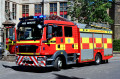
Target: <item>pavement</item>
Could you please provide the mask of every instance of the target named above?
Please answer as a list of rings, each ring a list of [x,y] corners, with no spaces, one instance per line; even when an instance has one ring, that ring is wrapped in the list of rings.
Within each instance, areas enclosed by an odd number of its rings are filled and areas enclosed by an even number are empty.
[[[109,60],[109,63],[97,65],[93,65],[92,63],[88,63],[73,65],[68,66],[68,68],[64,69],[63,69],[60,71],[56,71],[52,68],[46,68],[30,67],[26,67],[18,66],[14,63],[16,62],[2,61],[0,61],[0,79],[39,79],[37,78],[42,79],[120,79],[120,55],[115,55],[114,57]]]

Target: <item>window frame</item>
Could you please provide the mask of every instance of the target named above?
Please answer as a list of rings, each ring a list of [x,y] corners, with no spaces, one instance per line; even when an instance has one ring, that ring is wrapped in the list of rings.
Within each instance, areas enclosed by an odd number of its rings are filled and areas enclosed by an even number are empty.
[[[57,3],[52,3],[50,3],[50,14],[52,12],[54,14],[56,12],[57,13]],[[52,11],[51,11],[51,7],[52,8]],[[52,4],[52,7],[51,6],[51,4]],[[56,8],[56,11],[54,11],[55,10]],[[54,5],[56,4],[56,6]]]
[[[14,3],[12,5],[12,15],[13,19],[17,20],[16,19],[17,14],[16,16],[17,13],[16,12],[17,8],[17,4],[15,3]]]
[[[42,11],[42,4],[34,4],[35,8],[34,6],[34,14],[36,15],[37,14],[38,17],[40,13],[40,16],[43,12]],[[37,5],[37,9],[36,7]],[[38,12],[36,12],[36,11],[37,11]],[[40,11],[40,12],[39,13],[39,11]]]
[[[9,1],[5,1],[5,13],[8,13],[9,18],[10,16],[10,12],[9,14],[10,10],[10,2]]]
[[[27,14],[29,15],[29,5],[22,5],[22,18],[24,13],[26,15],[23,17],[27,17],[26,13]]]
[[[64,13],[67,12],[67,2],[63,2],[60,2],[60,8],[60,12],[64,12],[63,13],[63,15],[59,15],[65,18],[68,18],[64,16],[67,16],[67,14],[65,15]],[[64,10],[64,8],[66,8],[66,10]],[[65,3],[66,3],[66,7],[65,4]],[[62,7],[63,9],[61,10]],[[62,5],[62,6],[61,7],[61,5]]]

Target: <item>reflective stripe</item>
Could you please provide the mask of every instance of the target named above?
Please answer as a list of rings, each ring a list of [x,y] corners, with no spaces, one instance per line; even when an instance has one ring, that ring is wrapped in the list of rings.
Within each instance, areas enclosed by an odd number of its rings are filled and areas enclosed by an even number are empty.
[[[34,65],[39,66],[35,60],[34,57],[31,57],[34,62]]]
[[[95,43],[102,43],[102,38],[95,38]]]
[[[108,48],[107,47],[107,43],[104,43],[104,49]]]
[[[112,48],[112,38],[104,38],[104,49],[111,48]]]
[[[40,55],[40,53],[16,53],[19,55]]]
[[[56,50],[65,50],[65,44],[60,44],[56,44]],[[58,46],[60,45],[60,47]]]
[[[90,32],[99,33],[103,33],[112,34],[112,31],[101,30],[89,29],[79,29],[80,32]]]
[[[18,41],[15,43],[40,43],[40,41]]]
[[[112,39],[111,38],[107,38],[107,43],[112,43]]]
[[[44,44],[56,44],[56,38],[55,37],[53,38],[48,41],[49,42]],[[53,43],[53,41],[54,41],[54,42]]]
[[[21,57],[17,60],[19,61],[15,63],[19,65],[30,66],[35,66],[42,67],[40,66],[45,67],[46,65],[46,60],[45,56],[18,56]],[[22,62],[24,61],[24,58],[27,58],[25,57],[30,58],[28,61],[33,61],[33,64],[26,63]],[[38,57],[43,57],[45,59],[43,61],[39,61],[38,63],[37,58]],[[26,61],[27,60],[25,60],[25,61]]]
[[[82,38],[82,43],[89,43],[89,38]]]
[[[89,43],[89,49],[93,49],[93,43]]]
[[[78,49],[78,43],[75,43],[74,45],[74,49]]]

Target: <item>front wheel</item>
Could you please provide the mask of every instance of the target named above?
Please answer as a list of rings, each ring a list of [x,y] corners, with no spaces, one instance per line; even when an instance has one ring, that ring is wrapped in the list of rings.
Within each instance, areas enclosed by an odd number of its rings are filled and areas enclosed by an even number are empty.
[[[95,64],[98,65],[101,63],[101,58],[100,54],[96,54],[95,59]]]
[[[61,70],[63,63],[62,64],[62,59],[59,57],[58,56],[55,60],[54,64],[54,68],[59,71]]]
[[[0,61],[3,57],[2,54],[1,56],[0,54]]]
[[[108,63],[108,59],[106,60],[102,60],[103,65],[104,63]]]

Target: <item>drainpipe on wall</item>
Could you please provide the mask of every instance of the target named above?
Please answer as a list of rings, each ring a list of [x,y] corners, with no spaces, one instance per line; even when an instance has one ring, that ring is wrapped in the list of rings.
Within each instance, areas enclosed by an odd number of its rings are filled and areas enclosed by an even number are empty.
[[[44,15],[44,0],[42,0],[42,15]]]

